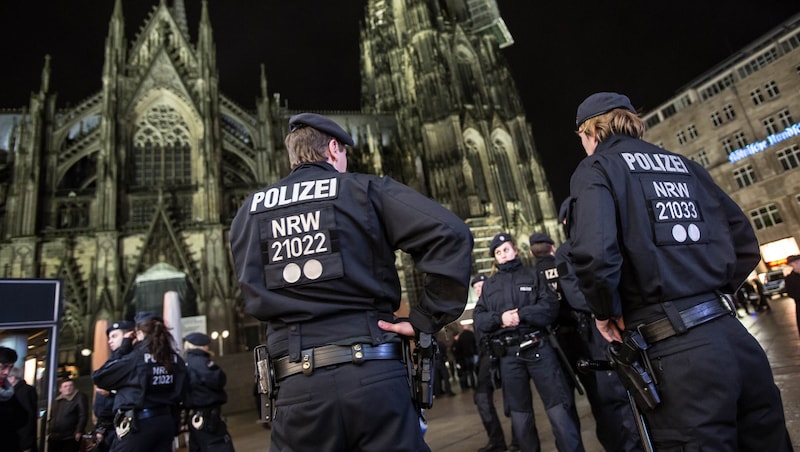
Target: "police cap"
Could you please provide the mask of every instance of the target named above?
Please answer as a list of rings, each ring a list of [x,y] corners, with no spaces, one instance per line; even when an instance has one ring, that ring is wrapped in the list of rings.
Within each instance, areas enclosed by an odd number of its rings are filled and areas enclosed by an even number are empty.
[[[202,346],[209,345],[211,340],[209,336],[205,334],[198,332],[194,332],[184,336],[184,340],[196,346]]]
[[[628,97],[624,95],[612,92],[600,92],[591,95],[584,100],[577,108],[576,121],[576,127],[578,127],[584,122],[589,119],[606,113],[612,110],[620,108],[628,110],[631,112],[636,113]]]
[[[155,320],[163,322],[163,319],[153,311],[143,311],[136,313],[134,320],[135,324],[139,324],[151,320]]]
[[[548,243],[554,246],[554,242],[552,238],[548,235],[544,233],[533,233],[530,237],[529,242],[530,244],[539,243]]]
[[[130,331],[134,330],[135,326],[133,322],[128,320],[121,320],[113,323],[107,327],[106,331],[107,337],[110,333],[110,332],[115,330]]]
[[[513,242],[511,237],[508,233],[500,233],[495,236],[490,243],[490,253],[493,255],[497,247],[501,245],[506,242]]]
[[[800,260],[800,255],[791,255],[787,257],[787,263],[791,263]]]
[[[322,115],[311,113],[301,113],[291,117],[289,121],[290,133],[305,126],[311,127],[327,134],[335,138],[346,145],[354,146],[354,142],[351,136],[334,121]]]
[[[478,275],[471,280],[470,285],[473,286],[477,283],[480,282],[484,281],[488,278],[485,275],[481,274],[479,275]]]

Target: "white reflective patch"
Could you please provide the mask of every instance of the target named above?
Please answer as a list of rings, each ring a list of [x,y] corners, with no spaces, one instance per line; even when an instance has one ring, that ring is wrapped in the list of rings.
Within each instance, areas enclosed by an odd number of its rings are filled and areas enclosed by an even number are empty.
[[[691,240],[696,242],[700,239],[701,235],[700,230],[698,226],[694,224],[690,224],[688,228],[688,235]]]
[[[305,276],[309,279],[314,280],[318,278],[322,275],[323,269],[321,262],[315,259],[311,259],[303,265],[303,272]]]
[[[675,240],[681,243],[685,241],[687,237],[687,233],[686,230],[683,225],[679,224],[677,224],[673,226],[672,231],[672,235]]]
[[[520,287],[520,291],[525,292],[531,292],[532,290],[532,288],[528,286],[522,286],[524,287]]]
[[[300,278],[301,274],[300,266],[294,263],[290,263],[284,267],[283,273],[283,277],[286,282],[291,283],[297,282]]]

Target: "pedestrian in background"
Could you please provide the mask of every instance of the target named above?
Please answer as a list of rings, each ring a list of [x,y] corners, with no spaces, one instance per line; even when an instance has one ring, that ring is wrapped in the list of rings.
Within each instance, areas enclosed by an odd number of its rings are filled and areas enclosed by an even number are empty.
[[[20,447],[24,452],[38,452],[37,435],[38,405],[38,396],[34,387],[30,385],[24,380],[22,368],[17,367],[13,367],[8,375],[8,379],[14,387],[14,395],[17,398],[27,414],[27,421],[25,425],[19,429]]]
[[[210,338],[206,334],[195,332],[187,335],[184,339],[189,388],[184,405],[189,410],[189,452],[234,452],[233,443],[221,413],[222,407],[227,401],[225,386],[227,382],[226,374],[211,358],[211,354],[209,350]]]
[[[472,257],[472,235],[463,220],[429,198],[390,178],[347,172],[347,146],[354,146],[353,138],[329,117],[303,112],[290,118],[285,144],[293,171],[285,178],[248,196],[231,224],[231,249],[247,313],[267,323],[267,346],[278,381],[276,412],[271,431],[271,450],[320,451],[363,450],[390,451],[426,451],[418,409],[410,395],[407,369],[402,360],[402,338],[433,335],[464,312]],[[401,304],[401,288],[395,264],[397,249],[410,253],[420,274],[419,302],[411,305],[408,319],[393,318]]]
[[[719,293],[734,294],[760,260],[758,241],[746,215],[698,163],[642,140],[645,125],[626,96],[605,91],[589,96],[577,109],[576,129],[587,155],[572,175],[570,191],[575,200],[568,213],[570,256],[581,289],[596,318],[596,326],[607,340],[621,342],[639,336],[647,345],[642,366],[649,369],[661,401],[648,400],[654,408],[645,412],[655,450],[791,451],[781,400],[766,354],[757,341],[733,315],[729,298]]]
[[[512,428],[517,444],[522,451],[540,451],[540,443],[535,421],[530,383],[532,379],[541,398],[554,435],[557,448],[562,451],[583,451],[583,446],[573,393],[561,368],[556,352],[550,342],[545,329],[555,321],[560,307],[555,293],[535,269],[523,265],[511,236],[506,233],[499,233],[490,242],[490,252],[494,257],[498,272],[484,283],[481,295],[473,311],[474,325],[481,334],[489,336],[489,340],[501,349],[500,366],[504,396],[511,418]]]
[[[19,429],[23,427],[28,420],[28,415],[25,409],[18,399],[14,395],[14,388],[8,377],[18,358],[18,355],[15,350],[4,346],[0,346],[0,438],[3,442],[3,450],[7,450],[11,452],[16,452],[21,451],[19,436]]]
[[[59,394],[53,403],[48,421],[48,452],[77,452],[89,417],[88,399],[86,395],[78,390],[71,379],[64,379],[59,382],[58,388]]]
[[[800,334],[800,255],[792,255],[787,257],[787,264],[792,270],[784,279],[786,292],[790,298],[794,299],[796,306],[796,319],[798,327],[798,331]]]

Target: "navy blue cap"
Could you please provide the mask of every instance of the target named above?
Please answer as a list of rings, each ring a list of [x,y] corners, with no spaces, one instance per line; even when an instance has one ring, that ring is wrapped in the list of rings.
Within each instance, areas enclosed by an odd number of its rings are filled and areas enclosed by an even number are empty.
[[[636,114],[636,112],[628,97],[621,94],[610,92],[601,92],[590,95],[577,107],[576,122],[578,128],[582,123],[591,118],[601,115],[618,108],[626,109]]]
[[[548,243],[554,245],[553,239],[548,235],[544,233],[533,233],[529,239],[529,244],[540,243]]]
[[[134,320],[135,324],[139,324],[151,320],[157,320],[163,322],[163,319],[153,311],[143,311],[136,313]]]
[[[291,117],[289,121],[290,133],[305,126],[308,126],[330,135],[346,145],[354,146],[354,142],[351,136],[345,130],[332,120],[322,115],[311,113],[301,113]]]
[[[107,337],[111,331],[116,330],[131,331],[135,329],[135,324],[131,321],[126,320],[122,320],[113,323],[107,327],[106,331]]]
[[[211,341],[210,337],[208,335],[198,332],[194,332],[184,336],[184,340],[194,345],[198,346],[202,346],[209,345]]]
[[[498,233],[492,240],[490,244],[490,252],[493,256],[495,249],[505,242],[511,242],[512,240],[511,236],[507,233]]]
[[[471,280],[470,285],[473,286],[478,282],[484,281],[488,278],[485,275],[481,274],[479,275],[478,275]]]

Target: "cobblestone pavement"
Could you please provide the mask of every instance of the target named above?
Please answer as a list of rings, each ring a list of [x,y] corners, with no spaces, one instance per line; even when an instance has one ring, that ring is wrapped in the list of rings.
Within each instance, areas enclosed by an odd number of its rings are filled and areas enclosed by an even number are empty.
[[[766,352],[772,366],[776,382],[782,393],[788,428],[795,448],[800,450],[800,339],[795,319],[795,304],[791,298],[776,298],[771,301],[772,311],[746,315],[742,311],[740,320],[759,341]],[[437,398],[432,409],[427,412],[429,423],[426,439],[433,452],[461,452],[474,451],[486,444],[487,440],[472,400],[472,392],[467,390],[450,397]],[[269,450],[269,430],[258,424],[252,412],[227,415],[229,427],[237,452],[260,451]],[[586,397],[577,395],[576,400],[581,422],[583,439],[587,452],[603,451],[594,434],[594,423]],[[538,395],[534,395],[534,408],[543,451],[554,451],[555,447],[548,423]],[[510,424],[508,419],[500,415],[508,441],[510,438]],[[502,395],[498,390],[495,394],[495,405],[502,410]],[[452,385],[458,392],[458,382]]]

